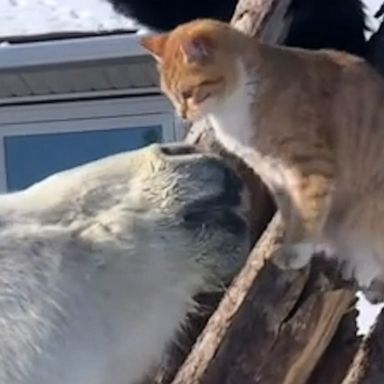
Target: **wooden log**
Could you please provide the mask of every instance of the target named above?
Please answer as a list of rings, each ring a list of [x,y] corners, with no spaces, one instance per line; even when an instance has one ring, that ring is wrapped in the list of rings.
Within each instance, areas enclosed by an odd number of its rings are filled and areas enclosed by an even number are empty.
[[[356,321],[358,313],[355,307],[345,315],[340,324],[338,329],[327,350],[323,355],[317,366],[308,381],[311,384],[340,384],[346,375],[357,351],[361,342],[361,337],[357,337],[356,333],[357,331]]]
[[[384,383],[384,309],[379,316],[377,321],[373,329],[370,333],[364,340],[361,345],[350,368],[348,373],[342,383],[343,384],[380,384]]]
[[[252,36],[260,36],[266,28],[271,19],[273,20],[281,0],[240,0],[237,5],[235,12],[232,18],[231,23],[234,27]]]
[[[228,291],[216,311],[212,316],[189,356],[171,384],[299,384],[306,383],[316,365],[333,337],[341,319],[355,300],[352,292],[343,288],[335,289],[333,279],[328,279],[325,273],[326,268],[320,265],[311,272],[308,268],[300,272],[282,272],[268,260],[279,245],[281,238],[281,226],[276,216],[251,254],[245,266]]]
[[[309,336],[306,341],[303,349],[291,355],[292,364],[284,378],[283,384],[302,384],[306,383],[323,354],[326,350],[331,340],[334,336],[342,318],[348,310],[350,306],[354,301],[353,292],[343,289],[325,292],[321,295],[314,295],[308,306],[308,302],[300,308],[302,319],[298,320],[298,315],[295,322],[307,328]],[[296,331],[302,336],[301,330],[294,329],[291,336],[297,336]],[[277,383],[276,379],[273,383]]]
[[[286,293],[284,285],[277,295],[270,290],[271,286],[260,279],[261,271],[272,277],[276,277],[263,268],[269,257],[277,247],[281,236],[281,224],[276,216],[248,259],[245,266],[226,294],[218,309],[210,319],[205,329],[199,338],[194,348],[172,383],[177,384],[187,384],[213,382],[224,383],[231,382],[234,378],[238,383],[242,382],[238,376],[238,371],[243,368],[247,371],[251,370],[247,363],[247,352],[243,350],[244,340],[251,336],[245,343],[247,347],[254,348],[262,359],[268,348],[261,348],[260,343],[272,341],[272,336],[268,340],[267,336],[278,333],[278,327],[270,326],[270,322],[265,316],[281,320],[287,317],[304,287],[305,279],[296,280],[296,275],[289,274],[292,278],[289,282],[292,288],[288,294],[295,297],[292,301],[286,298],[285,294],[281,297],[281,293]],[[249,297],[251,288],[258,284],[260,295],[267,308],[265,313],[260,310],[260,303]],[[246,315],[238,312],[243,305],[247,305],[245,309]],[[246,329],[251,324],[252,335]],[[226,346],[235,352],[228,352]],[[281,281],[270,281],[274,284]],[[236,323],[235,329],[231,326]],[[223,344],[225,350],[221,349]]]

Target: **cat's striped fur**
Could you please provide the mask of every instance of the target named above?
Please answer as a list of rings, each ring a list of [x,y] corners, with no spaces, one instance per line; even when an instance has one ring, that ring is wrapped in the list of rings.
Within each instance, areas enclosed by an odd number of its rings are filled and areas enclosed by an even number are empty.
[[[181,26],[167,34],[144,37],[141,43],[157,58],[162,88],[172,101],[181,116],[192,121],[205,117],[209,118],[220,141],[231,151],[243,158],[261,177],[273,194],[287,225],[285,244],[279,257],[280,263],[293,267],[300,267],[309,260],[316,247],[326,247],[329,253],[346,261],[347,268],[352,271],[361,286],[367,288],[374,282],[381,281],[384,275],[384,81],[363,59],[335,51],[314,51],[266,45],[220,22],[211,20],[197,20]]]

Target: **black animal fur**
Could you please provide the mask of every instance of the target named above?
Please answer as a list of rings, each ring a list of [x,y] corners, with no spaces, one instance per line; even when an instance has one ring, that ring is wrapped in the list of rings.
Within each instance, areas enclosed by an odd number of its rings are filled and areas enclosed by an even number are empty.
[[[366,40],[364,34],[366,27],[366,18],[363,4],[361,0],[292,0],[290,7],[287,14],[292,20],[284,45],[293,46],[297,46],[309,49],[332,48],[349,52],[361,56],[365,56],[366,52]]]
[[[167,31],[172,29],[178,25],[197,18],[212,18],[224,21],[229,21],[236,7],[237,0],[108,0],[114,6],[117,11],[134,18],[141,24],[158,31]]]
[[[366,28],[364,8],[361,0],[293,0],[286,15],[291,21],[285,44],[291,46],[295,46],[312,49],[325,48],[333,48],[364,56],[366,48],[364,33]],[[182,23],[198,18],[207,17],[229,22],[236,6],[238,0],[109,0],[117,11],[134,18],[141,24],[158,31],[167,31]]]

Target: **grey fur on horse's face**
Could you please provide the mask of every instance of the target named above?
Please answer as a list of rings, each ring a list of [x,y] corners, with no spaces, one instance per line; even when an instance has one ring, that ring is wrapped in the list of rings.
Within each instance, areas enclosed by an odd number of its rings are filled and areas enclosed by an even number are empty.
[[[181,254],[187,257],[197,265],[206,269],[206,278],[214,284],[233,275],[239,268],[243,262],[249,248],[248,227],[244,214],[246,202],[246,196],[243,183],[232,169],[216,156],[203,154],[199,152],[193,147],[180,144],[153,146],[152,156],[153,172],[139,172],[133,184],[144,186],[141,190],[142,203],[141,208],[148,212],[156,213],[157,219],[153,222],[153,214],[149,215],[151,223],[148,228],[155,224],[158,228],[164,228],[164,237],[169,237],[169,244],[176,245],[178,239],[183,239]]]
[[[0,384],[82,384],[135,383],[155,364],[159,362],[169,343],[174,340],[189,311],[195,309],[192,298],[200,292],[216,289],[239,269],[248,251],[248,227],[243,216],[243,185],[234,172],[215,156],[201,154],[194,148],[181,145],[154,145],[138,151],[114,155],[52,176],[22,191],[0,196],[0,319],[3,325],[0,329]]]
[[[242,211],[246,202],[244,187],[240,179],[224,161],[216,156],[201,153],[194,147],[183,144],[154,145],[137,151],[119,154],[55,175],[36,185],[31,187],[30,194],[35,190],[34,203],[30,205],[35,208],[37,199],[42,199],[44,221],[65,223],[69,227],[83,226],[96,220],[118,238],[127,238],[146,253],[144,238],[152,239],[155,235],[159,237],[158,247],[180,247],[180,256],[197,263],[198,267],[205,267],[214,279],[230,277],[241,265],[248,250],[248,227]],[[49,190],[50,182],[57,189],[61,187],[60,193],[44,200],[44,192]],[[140,236],[131,235],[140,230]],[[38,213],[42,217],[41,208]]]
[[[193,147],[177,146],[161,148],[163,154],[171,156],[169,160],[171,164],[177,164],[174,169],[174,177],[178,180],[172,194],[175,200],[174,204],[176,220],[180,225],[179,229],[188,232],[192,248],[197,252],[191,257],[213,272],[211,276],[215,278],[226,278],[232,275],[240,267],[249,248],[248,227],[244,214],[247,203],[246,193],[244,185],[235,172],[220,159],[213,156],[199,154]]]
[[[170,239],[162,244],[176,246],[178,240],[183,239],[180,253],[200,267],[206,268],[209,273],[204,275],[215,284],[214,280],[226,279],[234,274],[243,262],[248,250],[248,227],[245,219],[241,211],[246,203],[244,185],[235,172],[218,157],[200,153],[196,148],[182,144],[170,144],[160,146],[154,145],[143,163],[144,170],[131,180],[136,190],[140,189],[141,200],[140,209],[148,213],[137,221],[141,221],[143,217],[149,217],[148,231],[154,225],[161,234],[160,228],[164,228],[163,237]]]

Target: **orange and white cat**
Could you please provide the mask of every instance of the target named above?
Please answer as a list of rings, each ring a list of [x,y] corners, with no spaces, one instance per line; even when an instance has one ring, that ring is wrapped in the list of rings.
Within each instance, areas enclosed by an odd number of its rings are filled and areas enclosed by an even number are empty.
[[[359,58],[339,52],[326,50],[316,52],[264,44],[221,22],[210,20],[197,20],[182,25],[169,33],[143,37],[141,43],[157,59],[163,92],[170,98],[181,117],[191,121],[206,117],[210,120],[218,139],[226,148],[239,156],[259,174],[274,196],[286,224],[284,244],[276,259],[278,264],[290,268],[302,268],[317,250],[327,249],[328,254],[343,261],[372,301],[377,300],[384,284],[384,81],[369,65]]]

